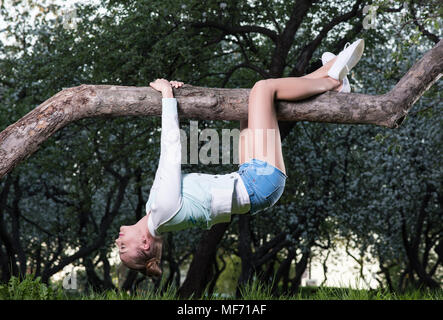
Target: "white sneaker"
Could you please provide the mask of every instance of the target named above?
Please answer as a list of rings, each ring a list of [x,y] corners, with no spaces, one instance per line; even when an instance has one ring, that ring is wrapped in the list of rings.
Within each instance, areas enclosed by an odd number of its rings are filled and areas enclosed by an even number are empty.
[[[346,75],[343,79],[342,88],[337,92],[350,93],[351,91],[351,89],[349,81]],[[322,55],[321,60],[323,65],[324,65],[331,60],[336,57],[336,55],[330,52],[324,52]]]
[[[357,63],[360,59],[363,53],[364,49],[364,39],[358,39],[338,54],[338,56],[336,60],[330,69],[329,68],[328,74],[330,77],[341,81]]]

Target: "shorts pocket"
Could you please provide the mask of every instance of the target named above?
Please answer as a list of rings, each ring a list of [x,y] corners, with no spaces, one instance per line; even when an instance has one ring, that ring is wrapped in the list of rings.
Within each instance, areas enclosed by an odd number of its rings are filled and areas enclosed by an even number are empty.
[[[284,185],[284,180],[279,177],[275,172],[274,174],[261,176],[261,178],[260,179],[265,183],[272,187],[272,189],[276,189],[280,187],[282,185],[282,181]]]

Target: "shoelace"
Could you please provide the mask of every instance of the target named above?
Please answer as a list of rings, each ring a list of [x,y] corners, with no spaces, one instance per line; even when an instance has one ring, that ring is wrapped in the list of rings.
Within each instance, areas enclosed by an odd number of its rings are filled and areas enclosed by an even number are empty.
[[[347,42],[344,47],[344,51],[350,44],[350,42]],[[347,68],[347,73],[349,73],[349,69],[347,65],[345,65],[346,70]]]
[[[349,42],[347,42],[344,47],[345,50],[350,44],[351,46],[351,43]],[[323,59],[319,58],[320,61],[323,61],[321,60]]]

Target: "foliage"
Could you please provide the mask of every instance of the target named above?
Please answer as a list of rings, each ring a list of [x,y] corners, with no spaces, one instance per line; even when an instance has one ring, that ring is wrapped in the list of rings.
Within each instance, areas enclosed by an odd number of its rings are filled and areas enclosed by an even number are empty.
[[[242,287],[240,296],[236,298],[232,296],[222,295],[215,293],[211,295],[204,295],[200,297],[193,297],[190,299],[207,300],[228,300],[232,299],[251,300],[443,300],[443,290],[418,290],[408,291],[402,294],[396,294],[383,289],[375,290],[361,290],[344,288],[322,287],[309,287],[303,288],[294,295],[286,295],[276,296],[271,293],[271,287],[256,280],[255,280]],[[134,294],[118,290],[111,290],[100,292],[91,292],[82,294],[70,293],[62,289],[61,286],[50,286],[42,283],[40,278],[32,275],[28,275],[22,280],[16,277],[12,277],[7,284],[0,285],[0,300],[174,300],[181,299],[177,294],[176,287],[170,286],[163,290],[141,291]]]
[[[59,287],[53,288],[43,283],[42,282],[40,277],[36,277],[28,274],[23,280],[17,277],[12,277],[7,284],[0,284],[0,300],[58,300],[63,299],[64,295],[63,290]]]

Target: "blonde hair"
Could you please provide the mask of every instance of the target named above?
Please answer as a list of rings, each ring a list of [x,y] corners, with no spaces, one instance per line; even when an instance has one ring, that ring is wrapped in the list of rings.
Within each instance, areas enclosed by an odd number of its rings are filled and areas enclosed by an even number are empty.
[[[149,251],[139,250],[138,258],[135,262],[136,267],[131,269],[138,271],[146,276],[153,277],[159,277],[162,275],[162,271],[160,265],[162,253],[162,245],[163,241],[161,237],[155,237],[151,244]]]
[[[155,237],[151,245],[148,256],[146,256],[146,260],[144,261],[144,265],[143,272],[141,271],[144,275],[152,277],[159,277],[162,275],[162,271],[160,265],[162,253],[162,247],[163,241],[161,237]]]
[[[154,258],[149,259],[146,263],[145,267],[144,272],[142,272],[144,275],[152,277],[159,277],[162,275],[162,271],[159,264],[160,264],[160,260],[159,259],[154,257]]]

